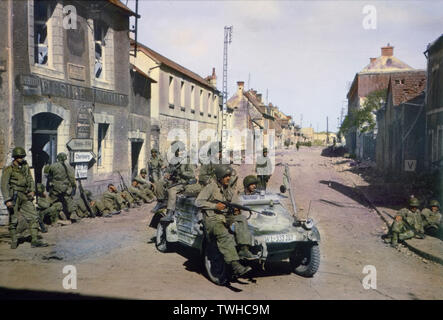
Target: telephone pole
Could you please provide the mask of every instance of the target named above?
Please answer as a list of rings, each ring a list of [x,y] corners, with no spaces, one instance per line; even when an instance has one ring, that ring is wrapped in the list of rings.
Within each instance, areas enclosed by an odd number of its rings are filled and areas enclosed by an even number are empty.
[[[224,26],[224,42],[223,65],[223,95],[222,118],[222,133],[221,140],[223,149],[226,149],[227,137],[228,134],[227,129],[227,99],[228,95],[227,88],[227,83],[228,61],[228,45],[232,42],[232,38],[233,26]]]

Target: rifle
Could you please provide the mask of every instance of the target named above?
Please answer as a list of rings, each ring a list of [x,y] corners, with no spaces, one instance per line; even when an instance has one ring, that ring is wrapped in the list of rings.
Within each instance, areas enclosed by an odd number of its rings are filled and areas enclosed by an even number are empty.
[[[85,194],[82,184],[80,179],[78,179],[79,190],[80,192],[80,196],[83,201],[84,202],[87,209],[91,217],[95,217],[96,216],[91,207],[88,199],[86,195]]]
[[[120,177],[121,181],[122,190],[124,190],[128,192],[134,200],[137,199],[129,190],[120,172],[121,171],[117,171]]]
[[[14,213],[16,209],[16,208],[18,193],[19,192],[15,191],[13,193],[13,198],[12,196],[11,201],[13,205],[14,206],[8,207],[7,208],[7,209],[9,213],[9,217],[10,223],[11,225],[11,218]]]
[[[261,214],[262,212],[257,211],[245,206],[235,203],[219,200],[214,200],[209,202],[216,203],[222,203],[227,207],[228,211],[228,213],[233,214],[235,209],[251,212],[253,212]]]

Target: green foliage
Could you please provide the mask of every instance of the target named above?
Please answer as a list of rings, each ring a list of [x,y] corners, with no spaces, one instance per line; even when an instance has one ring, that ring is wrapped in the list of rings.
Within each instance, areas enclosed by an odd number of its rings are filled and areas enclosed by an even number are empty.
[[[351,110],[345,118],[340,129],[339,133],[344,134],[348,132],[352,129],[357,129],[361,132],[370,132],[375,128],[376,124],[376,119],[374,115],[374,112],[380,109],[384,103],[386,98],[387,91],[386,89],[382,89],[371,92],[365,99],[361,107],[357,110]]]

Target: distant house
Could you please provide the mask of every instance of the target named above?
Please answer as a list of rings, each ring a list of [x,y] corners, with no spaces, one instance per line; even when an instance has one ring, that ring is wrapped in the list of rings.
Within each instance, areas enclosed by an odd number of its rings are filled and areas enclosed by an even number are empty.
[[[433,171],[438,170],[441,178],[440,181],[443,181],[443,102],[443,34],[439,38],[429,45],[425,53],[428,59],[427,73],[426,108],[426,165],[427,169]]]
[[[410,71],[399,74],[391,75],[388,86],[386,105],[377,112],[376,156],[377,169],[384,175],[388,177],[398,177],[402,175],[406,172],[419,172],[423,170],[424,166],[425,136],[425,126],[424,93],[426,82],[426,75],[424,71]]]
[[[381,56],[377,58],[370,58],[370,63],[364,68],[356,74],[347,95],[348,103],[348,115],[361,108],[367,96],[372,92],[385,89],[388,87],[390,76],[416,70],[411,67],[394,56],[394,47],[389,45],[381,48]],[[352,128],[346,135],[346,145],[351,153],[355,154],[359,158],[370,159],[375,160],[375,135],[371,132],[363,134],[358,131],[357,128]]]

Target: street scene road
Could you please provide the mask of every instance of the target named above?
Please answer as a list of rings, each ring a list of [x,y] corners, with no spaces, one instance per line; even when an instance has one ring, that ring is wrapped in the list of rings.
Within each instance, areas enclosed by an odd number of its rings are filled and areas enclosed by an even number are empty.
[[[396,250],[384,243],[381,237],[386,231],[385,224],[369,205],[355,190],[350,181],[354,173],[340,170],[337,165],[342,159],[321,156],[322,147],[301,147],[298,152],[295,148],[276,150],[275,163],[288,163],[290,170],[292,185],[299,216],[313,218],[321,234],[320,250],[321,260],[319,271],[311,278],[304,278],[291,273],[289,262],[283,262],[266,265],[264,271],[253,270],[250,279],[242,279],[227,286],[217,286],[206,278],[197,252],[180,247],[169,253],[159,253],[152,241],[156,231],[148,226],[152,216],[151,210],[155,203],[142,206],[109,218],[83,219],[79,222],[70,225],[51,227],[45,237],[50,247],[31,249],[30,243],[20,244],[16,250],[10,250],[7,227],[1,227],[0,248],[0,286],[4,290],[27,290],[41,294],[50,292],[59,294],[74,293],[79,295],[107,298],[157,299],[366,299],[443,299],[443,267],[439,264],[421,258],[408,252]],[[63,289],[63,268],[68,265],[75,266],[77,273],[77,290],[67,290]],[[374,266],[376,271],[376,288],[365,289],[362,282],[367,274],[363,272],[365,266]],[[276,192],[282,183],[283,166],[277,165],[267,189]],[[252,166],[244,165],[236,167],[241,179],[252,172]],[[284,204],[290,209],[290,203],[287,197]]]

